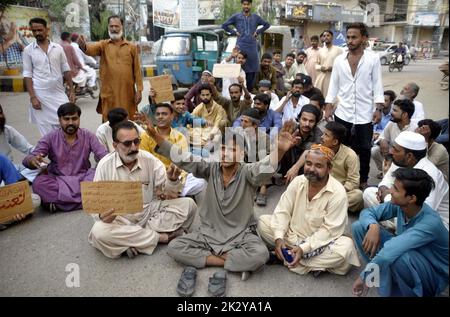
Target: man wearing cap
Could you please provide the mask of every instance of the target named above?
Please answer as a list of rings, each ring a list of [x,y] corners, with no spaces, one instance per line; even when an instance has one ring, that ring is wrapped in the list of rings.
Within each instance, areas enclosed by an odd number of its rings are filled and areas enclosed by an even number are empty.
[[[390,151],[393,159],[393,163],[381,182],[377,187],[370,187],[365,190],[363,195],[365,207],[372,207],[391,200],[391,190],[394,184],[395,178],[392,174],[400,167],[409,167],[423,170],[429,174],[437,185],[425,201],[430,207],[439,213],[446,227],[448,228],[449,214],[449,187],[441,171],[426,157],[427,153],[427,143],[422,135],[411,131],[404,131],[399,134],[394,143]]]
[[[246,74],[247,87],[250,91],[254,88],[255,82],[255,77],[259,67],[258,63],[259,59],[258,48],[258,43],[257,39],[259,35],[266,31],[270,27],[269,23],[265,21],[259,16],[251,12],[252,1],[246,0],[241,0],[242,9],[242,13],[237,13],[231,16],[228,20],[223,23],[222,27],[225,31],[234,36],[237,36],[237,41],[236,45],[239,46],[240,50],[247,54],[247,61],[243,67]],[[229,27],[234,25],[235,29]],[[262,26],[261,29],[257,27]]]
[[[259,93],[253,98],[254,102],[254,108],[251,109],[257,109],[259,112],[259,127],[264,129],[265,132],[270,135],[272,140],[280,130],[282,126],[282,122],[280,113],[276,112],[269,108],[270,98],[267,94],[263,93]],[[233,127],[241,127],[241,116],[233,122]]]
[[[296,177],[281,197],[279,202],[272,215],[264,215],[259,218],[258,225],[258,231],[261,237],[271,250],[275,250],[275,255],[292,272],[303,275],[312,272],[314,277],[325,271],[344,276],[353,266],[361,266],[352,239],[343,235],[348,219],[347,213],[348,205],[346,190],[340,182],[330,175],[332,160],[335,154],[332,150],[316,143],[308,152],[305,159],[305,171],[304,175]],[[290,263],[283,255],[282,249],[287,248],[293,259]]]
[[[301,79],[303,86],[303,96],[310,98],[314,95],[320,94],[321,96],[322,94],[322,92],[317,88],[313,86],[313,82],[311,77],[307,75],[303,75]]]

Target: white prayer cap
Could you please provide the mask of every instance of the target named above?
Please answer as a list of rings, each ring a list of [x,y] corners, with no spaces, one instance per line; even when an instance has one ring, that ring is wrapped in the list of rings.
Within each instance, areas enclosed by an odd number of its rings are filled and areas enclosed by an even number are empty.
[[[417,151],[424,150],[427,148],[427,143],[425,139],[421,134],[410,131],[402,131],[395,140],[395,143],[403,147],[404,148]]]

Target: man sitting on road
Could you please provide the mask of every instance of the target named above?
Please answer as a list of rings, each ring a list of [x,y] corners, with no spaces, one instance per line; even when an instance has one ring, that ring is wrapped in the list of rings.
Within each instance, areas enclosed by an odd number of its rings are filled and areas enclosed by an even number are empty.
[[[31,154],[25,157],[23,161],[23,165],[31,169],[40,169],[44,164],[44,159],[47,155],[50,161],[46,171],[37,176],[33,183],[33,191],[41,197],[43,207],[51,212],[60,211],[70,211],[82,209],[80,182],[93,180],[95,171],[91,167],[90,159],[90,154],[93,153],[97,162],[107,154],[106,149],[98,140],[94,134],[87,130],[79,127],[80,123],[81,109],[76,105],[71,103],[67,103],[60,106],[57,113],[61,128],[53,131],[44,136],[39,142]]]
[[[322,145],[314,145],[306,154],[304,175],[296,177],[281,197],[273,215],[264,215],[259,218],[258,231],[263,240],[271,250],[275,250],[276,257],[286,265],[290,271],[303,275],[312,272],[315,277],[324,271],[342,275],[346,275],[353,265],[359,267],[360,263],[352,239],[343,235],[348,219],[347,213],[348,205],[346,191],[343,185],[330,174],[334,151]]]
[[[196,212],[196,205],[192,199],[188,198],[170,199],[178,197],[172,193],[179,193],[181,184],[179,180],[180,170],[173,166],[167,172],[162,162],[149,153],[138,149],[141,141],[137,128],[132,122],[126,121],[116,126],[113,132],[114,146],[116,150],[103,158],[99,163],[96,171],[94,181],[138,181],[142,183],[143,204],[143,212],[136,214],[118,216],[114,215],[114,209],[106,211],[98,216],[88,238],[89,243],[110,258],[119,258],[123,253],[132,258],[140,253],[151,255],[159,243],[167,243],[190,228]]]

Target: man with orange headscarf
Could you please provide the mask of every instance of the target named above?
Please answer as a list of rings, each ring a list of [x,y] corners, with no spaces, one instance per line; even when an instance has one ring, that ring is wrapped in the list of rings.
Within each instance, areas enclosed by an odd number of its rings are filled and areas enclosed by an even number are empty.
[[[274,255],[287,266],[290,271],[302,275],[311,272],[315,277],[325,271],[341,275],[346,275],[353,265],[361,266],[352,239],[343,235],[348,220],[347,216],[348,202],[345,188],[340,182],[330,175],[331,163],[335,154],[331,149],[315,143],[307,153],[305,158],[304,175],[295,178],[282,196],[273,214],[260,216],[258,223],[258,231],[261,237],[271,250],[275,250]]]

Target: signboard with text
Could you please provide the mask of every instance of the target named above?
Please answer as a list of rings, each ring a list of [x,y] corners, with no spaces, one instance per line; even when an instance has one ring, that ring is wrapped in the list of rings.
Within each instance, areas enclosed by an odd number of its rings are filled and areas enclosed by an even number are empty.
[[[287,1],[286,4],[286,19],[297,20],[312,19],[313,17],[313,6],[311,5],[304,4],[303,2],[293,1]]]

